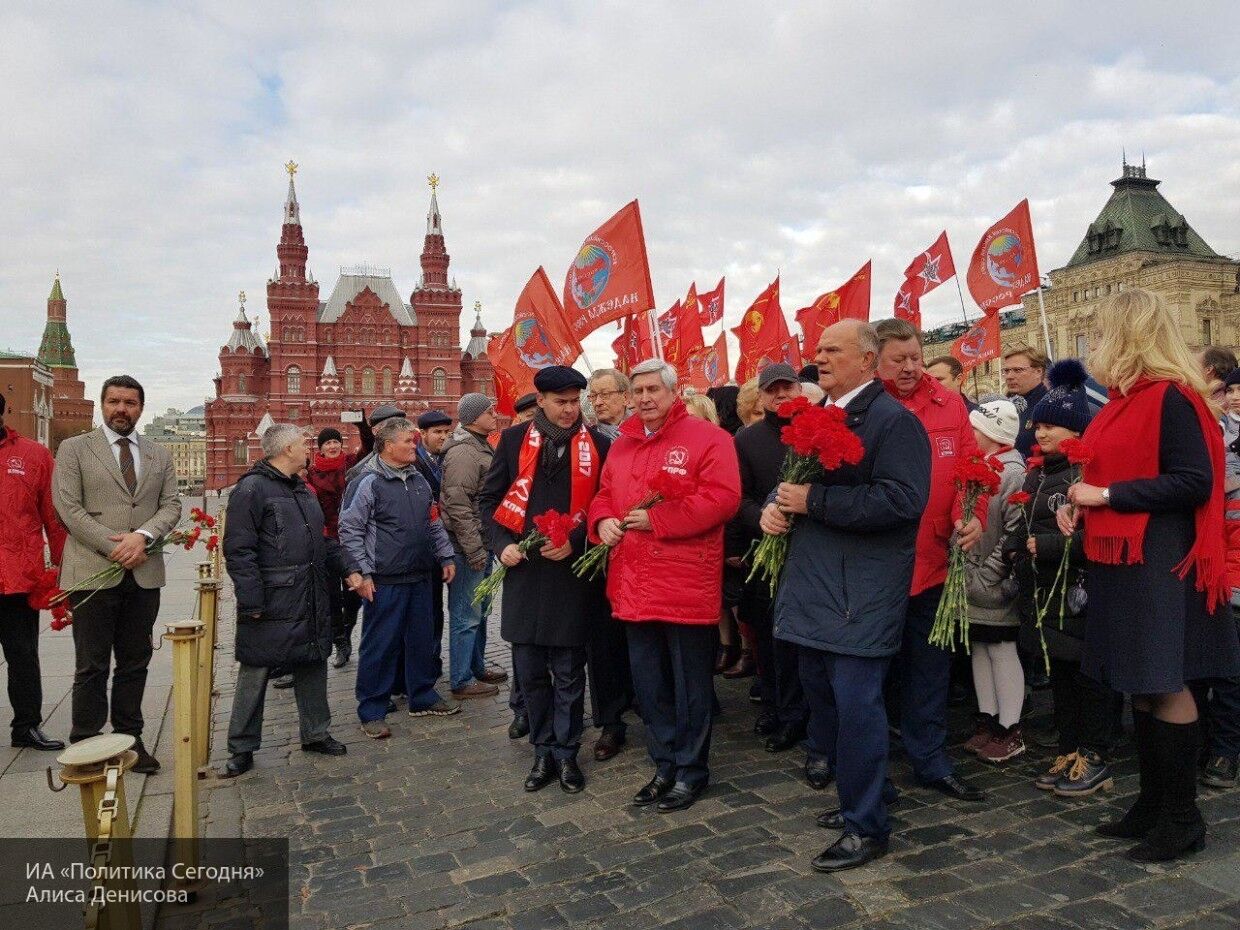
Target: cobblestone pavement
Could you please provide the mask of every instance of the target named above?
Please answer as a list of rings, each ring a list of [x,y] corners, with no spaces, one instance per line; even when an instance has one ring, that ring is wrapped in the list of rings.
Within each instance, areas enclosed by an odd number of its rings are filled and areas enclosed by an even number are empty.
[[[813,874],[808,862],[835,837],[815,826],[814,815],[835,802],[834,789],[812,792],[801,778],[802,753],[767,754],[752,734],[753,707],[747,700],[748,682],[719,682],[723,714],[714,731],[711,789],[691,810],[667,815],[626,805],[651,773],[639,724],[632,726],[627,749],[608,763],[595,764],[588,750],[595,732],[588,730],[581,760],[588,782],[584,793],[568,796],[553,785],[531,796],[521,789],[532,758],[527,743],[507,740],[506,687],[497,699],[467,702],[460,716],[431,720],[390,714],[393,738],[374,742],[361,735],[354,712],[352,664],[329,677],[334,734],[350,747],[345,759],[314,758],[298,751],[292,692],[270,691],[264,744],[253,773],[208,789],[203,801],[207,836],[289,837],[292,851],[291,926],[297,928],[532,930],[566,927],[606,930],[842,927],[940,930],[1185,927],[1213,930],[1240,926],[1240,791],[1202,791],[1202,806],[1211,828],[1205,852],[1169,866],[1140,866],[1122,856],[1127,844],[1106,841],[1092,834],[1092,825],[1119,812],[1137,789],[1130,747],[1121,750],[1115,791],[1096,800],[1070,801],[1039,793],[1030,782],[1045,758],[1037,750],[999,770],[970,759],[959,770],[990,792],[987,804],[966,805],[913,786],[907,764],[897,753],[892,774],[905,795],[895,814],[890,855],[862,869],[832,877]],[[249,901],[204,899],[195,910],[161,912],[160,927],[259,927]],[[229,662],[223,662],[213,755],[221,761],[231,693]],[[507,652],[493,619],[490,656],[507,667]]]

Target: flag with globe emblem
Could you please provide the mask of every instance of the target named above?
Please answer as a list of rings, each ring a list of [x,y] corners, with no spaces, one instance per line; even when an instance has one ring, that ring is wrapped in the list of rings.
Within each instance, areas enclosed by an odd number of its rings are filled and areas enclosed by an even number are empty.
[[[565,280],[563,302],[572,335],[579,341],[592,331],[610,322],[652,309],[654,305],[653,293],[638,201],[634,199],[585,239],[568,269]]]

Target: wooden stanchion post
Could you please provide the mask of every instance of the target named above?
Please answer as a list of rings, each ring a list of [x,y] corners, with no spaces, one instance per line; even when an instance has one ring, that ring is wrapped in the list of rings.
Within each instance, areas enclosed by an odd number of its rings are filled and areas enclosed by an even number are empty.
[[[195,701],[197,694],[197,665],[199,645],[203,637],[203,622],[196,620],[169,622],[164,637],[173,643],[174,759],[174,838],[176,862],[186,867],[196,867],[199,863],[198,836],[198,792],[194,734],[195,726]]]
[[[219,582],[211,573],[212,565],[210,561],[201,563],[198,567],[199,580],[196,585],[198,596],[198,615],[203,627],[203,635],[197,640],[196,655],[196,682],[194,702],[194,765],[200,777],[205,777],[210,754],[211,718],[214,671],[214,656],[218,615],[218,600]]]

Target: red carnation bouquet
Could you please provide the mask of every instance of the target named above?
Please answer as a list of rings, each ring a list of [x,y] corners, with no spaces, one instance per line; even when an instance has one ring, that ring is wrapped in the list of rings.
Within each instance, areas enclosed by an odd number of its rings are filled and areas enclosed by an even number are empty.
[[[1040,635],[1044,620],[1058,594],[1059,618],[1059,626],[1062,630],[1065,614],[1069,572],[1069,564],[1073,538],[1069,535],[1065,540],[1060,562],[1050,589],[1046,593],[1044,598],[1040,598],[1035,595],[1036,625]],[[1081,482],[1083,468],[1094,458],[1094,450],[1090,444],[1079,438],[1066,438],[1059,443],[1059,450],[1067,459],[1071,467],[1070,484],[1075,484]],[[1049,659],[1043,642],[1044,656],[1049,668]],[[1076,514],[1076,505],[1069,504],[1072,514]]]
[[[958,641],[969,651],[969,629],[965,553],[958,542],[953,541],[949,555],[948,575],[928,640],[930,644],[955,650]],[[1000,484],[1000,474],[979,455],[971,455],[958,462],[954,478],[956,488],[961,500],[962,512],[966,520],[974,514],[983,495],[992,495],[998,491]]]
[[[548,543],[554,548],[559,548],[567,544],[571,532],[580,521],[580,517],[574,517],[552,509],[531,518],[534,526],[517,545],[523,555]],[[478,585],[471,602],[476,606],[493,597],[499,592],[508,567],[501,562],[497,568]]]
[[[791,422],[781,429],[781,440],[789,449],[781,469],[780,482],[803,484],[815,481],[827,471],[834,470],[844,464],[857,465],[864,456],[864,448],[859,438],[846,424],[846,414],[843,408],[833,405],[822,407],[812,405],[808,398],[801,396],[780,405],[777,414]],[[747,556],[753,563],[747,581],[756,576],[766,580],[773,597],[789,550],[790,527],[789,532],[778,536],[766,534],[752,546]]]
[[[31,589],[27,594],[27,605],[36,611],[49,610],[52,614],[51,630],[58,631],[72,624],[72,616],[68,605],[58,584],[59,570],[55,567],[47,567],[35,578]]]
[[[219,537],[215,531],[217,520],[200,508],[195,507],[190,510],[190,519],[162,536],[149,540],[144,548],[148,557],[160,554],[170,545],[183,547],[186,551],[192,550],[205,535],[204,548],[211,553],[219,546]],[[57,591],[49,600],[46,609],[53,609],[68,602],[70,595],[83,592],[88,592],[74,607],[79,607],[100,591],[122,576],[125,570],[120,564],[114,562],[69,589]]]
[[[691,493],[695,486],[693,480],[686,476],[679,475],[661,468],[651,479],[647,493],[629,510],[650,510],[661,502],[681,499]],[[588,580],[592,580],[605,573],[612,548],[603,542],[590,547],[571,567],[577,576]]]

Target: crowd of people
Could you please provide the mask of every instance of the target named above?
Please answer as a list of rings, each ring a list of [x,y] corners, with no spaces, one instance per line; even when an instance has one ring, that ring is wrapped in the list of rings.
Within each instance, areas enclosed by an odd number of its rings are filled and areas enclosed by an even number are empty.
[[[918,785],[970,804],[986,794],[957,773],[949,748],[948,706],[971,681],[976,725],[959,750],[1003,766],[1038,744],[1051,752],[1031,787],[1075,799],[1113,788],[1112,754],[1130,706],[1141,792],[1124,817],[1098,825],[1100,835],[1134,841],[1132,859],[1161,862],[1202,848],[1207,830],[1196,803],[1197,786],[1235,787],[1240,738],[1240,368],[1225,350],[1192,356],[1173,315],[1157,296],[1129,288],[1101,309],[1088,367],[1020,346],[1003,355],[1004,394],[969,397],[967,373],[952,356],[925,360],[919,332],[903,320],[843,321],[823,330],[812,366],[766,365],[749,384],[683,393],[674,366],[654,358],[628,372],[544,367],[505,429],[489,396],[467,393],[453,412],[430,410],[413,422],[394,406],[371,410],[350,453],[339,429],[323,429],[313,445],[297,425],[276,423],[261,437],[263,457],[229,493],[223,552],[236,594],[238,673],[223,778],[253,768],[268,682],[294,688],[303,750],[339,756],[348,750],[330,735],[326,664],[349,665],[358,609],[363,613],[356,663],[356,715],[366,737],[392,738],[389,715],[449,716],[507,683],[511,740],[528,739],[533,759],[524,790],[585,790],[580,755],[589,687],[596,762],[611,760],[626,746],[627,714],[642,720],[651,769],[630,802],[668,812],[689,808],[709,787],[716,676],[751,680],[755,735],[772,754],[804,747],[804,779],[813,790],[836,783],[840,802],[816,820],[839,835],[811,864],[824,873],[854,868],[886,853],[899,792],[888,774],[893,741],[899,742]],[[167,453],[133,434],[144,400],[140,384],[122,375],[104,383],[102,428],[63,443],[57,456],[5,429],[0,450],[23,467],[0,477],[7,512],[0,526],[0,632],[10,671],[14,745],[59,749],[41,730],[36,617],[22,586],[49,551],[66,587],[114,562],[124,569],[111,589],[76,608],[72,741],[112,728],[136,737],[142,772],[159,766],[142,745],[141,700],[164,567],[145,548],[177,523],[181,506]],[[838,407],[864,453],[801,484],[784,480],[789,401]],[[968,654],[930,643],[955,546],[965,554]],[[787,557],[776,587],[750,575],[749,553],[761,538],[788,535]],[[503,571],[499,634],[511,647],[511,673],[486,659],[490,575]],[[956,466],[976,459],[994,472],[995,489],[965,511]],[[1026,733],[1031,688],[1050,687],[1053,726]],[[582,572],[577,560],[605,545],[604,573]]]

